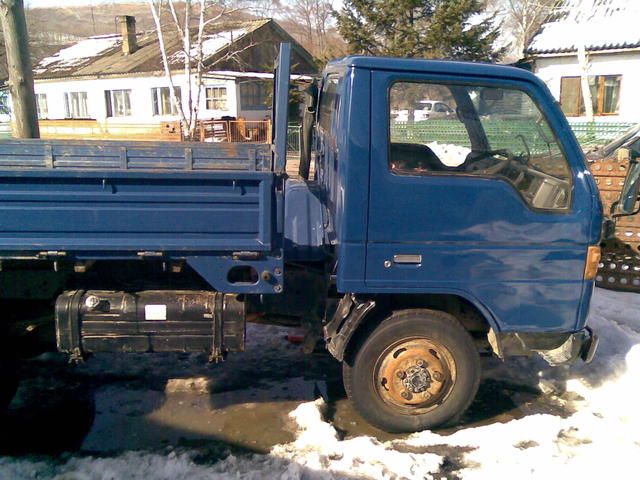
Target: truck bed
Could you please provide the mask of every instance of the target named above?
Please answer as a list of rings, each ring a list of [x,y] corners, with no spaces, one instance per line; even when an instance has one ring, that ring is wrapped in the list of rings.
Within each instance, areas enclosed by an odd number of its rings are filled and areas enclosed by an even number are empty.
[[[273,177],[269,145],[252,144],[190,143],[157,143],[105,141],[65,141],[15,140],[0,143],[0,252],[6,257],[24,253],[62,251],[69,255],[91,252],[119,252],[134,255],[151,251],[179,252],[184,255],[211,252],[270,250],[272,241]]]

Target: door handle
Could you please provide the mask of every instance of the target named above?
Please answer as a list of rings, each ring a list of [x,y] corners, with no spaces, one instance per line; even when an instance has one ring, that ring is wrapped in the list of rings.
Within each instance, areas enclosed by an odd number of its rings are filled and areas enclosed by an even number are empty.
[[[417,265],[422,263],[422,255],[416,254],[397,254],[393,256],[393,262],[396,264],[413,265]]]

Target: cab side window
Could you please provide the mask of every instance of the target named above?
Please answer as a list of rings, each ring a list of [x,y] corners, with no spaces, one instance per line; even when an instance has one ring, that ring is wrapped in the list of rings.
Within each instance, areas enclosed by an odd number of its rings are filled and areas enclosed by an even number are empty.
[[[337,114],[340,99],[338,93],[339,76],[329,76],[323,85],[320,97],[318,125],[324,129],[327,132],[331,131],[332,124],[337,120]]]
[[[545,118],[533,100],[523,91],[513,88],[499,88],[490,86],[409,82],[396,82],[391,86],[389,94],[389,169],[394,175],[419,176],[438,174],[492,177],[508,181],[531,208],[555,211],[568,209],[570,204],[571,176],[567,161]],[[424,107],[428,103],[434,105],[433,112],[427,112]]]

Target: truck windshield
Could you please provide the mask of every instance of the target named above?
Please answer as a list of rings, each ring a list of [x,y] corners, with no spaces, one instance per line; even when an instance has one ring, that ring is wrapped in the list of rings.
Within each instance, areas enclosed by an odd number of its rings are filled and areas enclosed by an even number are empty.
[[[526,92],[516,89],[485,86],[410,82],[397,82],[392,85],[389,98],[390,149],[389,164],[391,172],[400,175],[422,175],[442,173],[500,177],[511,182],[531,207],[543,209],[560,210],[568,208],[570,197],[570,171],[565,157],[542,112]],[[431,99],[451,110],[452,114],[437,114],[415,109],[421,99]]]

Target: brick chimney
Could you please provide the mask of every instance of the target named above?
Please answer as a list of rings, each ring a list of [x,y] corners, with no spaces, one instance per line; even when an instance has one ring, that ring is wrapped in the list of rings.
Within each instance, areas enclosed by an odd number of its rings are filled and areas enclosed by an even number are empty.
[[[122,37],[122,48],[124,56],[134,53],[138,48],[136,37],[136,21],[134,16],[123,15],[117,17]]]

